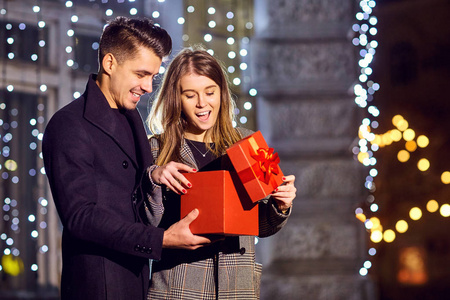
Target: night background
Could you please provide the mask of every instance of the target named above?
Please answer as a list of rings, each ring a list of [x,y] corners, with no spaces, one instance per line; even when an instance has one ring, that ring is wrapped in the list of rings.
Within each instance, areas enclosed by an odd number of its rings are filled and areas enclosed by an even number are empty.
[[[375,1],[346,1],[351,18],[345,30],[346,40],[354,52],[354,82],[345,95],[351,100],[358,118],[353,131],[354,139],[344,156],[359,163],[362,172],[355,175],[361,180],[353,182],[364,191],[352,200],[352,210],[347,215],[360,229],[363,243],[358,252],[358,264],[352,264],[351,275],[355,282],[363,282],[365,287],[351,299],[386,300],[421,299],[448,299],[450,292],[450,195],[449,123],[450,101],[448,87],[450,80],[450,0],[379,0]],[[46,122],[56,110],[78,96],[83,90],[89,74],[97,71],[96,43],[106,20],[118,15],[151,17],[170,33],[174,42],[174,52],[184,46],[199,43],[205,44],[226,66],[238,107],[236,125],[256,130],[261,122],[258,97],[262,94],[252,80],[255,55],[252,39],[259,24],[267,23],[267,18],[258,14],[258,0],[223,0],[217,1],[147,0],[125,1],[121,0],[39,1],[0,0],[0,201],[2,205],[0,225],[0,299],[57,299],[60,267],[59,224],[48,189],[40,152],[40,143]],[[341,1],[315,1],[279,0],[272,2],[281,8],[290,7],[314,11],[316,3],[340,5]],[[316,295],[312,288],[304,292],[311,299],[350,299],[333,294]],[[148,112],[150,98],[140,102],[139,109],[144,118]],[[295,207],[301,208],[302,195],[303,191],[298,194]],[[296,284],[286,280],[286,285],[279,285],[280,291]],[[294,43],[299,37],[287,36],[287,43]],[[287,299],[298,299],[293,292]],[[283,280],[284,272],[276,273]],[[311,274],[319,272],[312,267]]]

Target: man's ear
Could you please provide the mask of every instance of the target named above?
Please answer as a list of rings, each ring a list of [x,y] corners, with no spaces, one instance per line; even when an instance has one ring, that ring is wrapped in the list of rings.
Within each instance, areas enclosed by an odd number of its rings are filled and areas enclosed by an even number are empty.
[[[107,74],[111,74],[117,62],[113,54],[111,53],[107,53],[103,58],[102,63],[102,67],[103,71]]]

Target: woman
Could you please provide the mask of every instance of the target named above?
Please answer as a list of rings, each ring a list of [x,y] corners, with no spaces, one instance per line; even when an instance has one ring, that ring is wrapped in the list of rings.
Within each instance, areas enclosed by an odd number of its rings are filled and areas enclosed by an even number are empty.
[[[226,76],[220,63],[205,50],[188,48],[181,51],[170,64],[165,74],[157,99],[154,101],[148,122],[151,131],[158,134],[149,138],[156,165],[164,166],[172,161],[185,164],[198,170],[216,158],[224,154],[227,148],[252,132],[248,130],[233,128],[232,123],[234,106],[229,90]],[[162,260],[153,263],[153,267],[148,299],[258,299],[261,270],[261,265],[255,263],[254,236],[227,237],[212,244],[195,250],[163,249]],[[296,191],[294,184],[294,175],[284,177],[284,184],[280,186],[268,197],[259,202],[259,237],[265,237],[274,234],[284,226],[288,218]],[[179,220],[179,196],[167,189],[164,193],[164,214],[159,226],[165,228]],[[178,193],[186,193],[186,189],[181,188]],[[156,177],[155,182],[161,182]],[[188,184],[186,188],[192,187]]]

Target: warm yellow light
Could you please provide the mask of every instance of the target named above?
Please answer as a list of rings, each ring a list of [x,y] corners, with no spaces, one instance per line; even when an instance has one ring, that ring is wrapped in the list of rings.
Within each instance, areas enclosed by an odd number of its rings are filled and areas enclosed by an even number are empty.
[[[440,214],[444,217],[449,217],[450,215],[450,205],[448,204],[443,204],[440,209]]]
[[[408,223],[404,220],[400,220],[396,223],[395,227],[396,229],[399,233],[403,233],[407,231],[408,229]]]
[[[405,141],[411,141],[415,138],[415,134],[414,130],[409,128],[410,129],[406,129],[403,133],[403,137]]]
[[[396,127],[401,131],[406,131],[404,130],[408,129],[409,124],[408,123],[407,121],[403,119],[404,120],[400,120],[397,124]]]
[[[405,147],[409,152],[413,152],[417,149],[417,145],[415,141],[411,140],[413,141],[408,141],[405,143]]]
[[[418,220],[422,217],[422,213],[421,209],[417,207],[414,207],[410,210],[409,215],[412,220]]]
[[[383,234],[383,238],[385,242],[390,243],[394,241],[396,237],[396,235],[394,231],[390,229],[386,230]]]
[[[392,141],[391,137],[389,133],[385,133],[387,134],[383,134],[382,137],[382,141],[384,145],[389,145],[393,142]]]
[[[399,121],[404,120],[404,118],[400,115],[395,115],[392,119],[392,121],[393,125],[397,127]]]
[[[384,232],[383,231],[383,227],[381,224],[375,228],[371,228],[371,232],[376,231]]]
[[[427,203],[426,207],[429,212],[432,213],[436,212],[439,208],[439,205],[437,201],[435,200],[429,200]]]
[[[410,157],[410,153],[408,151],[404,150],[400,150],[397,155],[397,157],[400,162],[404,162],[408,161]]]
[[[373,225],[372,224],[372,229],[375,230],[380,227],[381,223],[379,219],[380,218],[374,217],[372,217],[368,220],[370,220]]]
[[[11,160],[13,159],[9,159],[4,162],[4,164],[5,168],[11,171],[16,171],[18,166],[16,162],[17,161]]]
[[[397,274],[396,278],[399,283],[406,285],[419,287],[427,283],[429,275],[428,267],[426,261],[426,250],[420,247],[416,246],[404,246],[399,249],[398,263],[397,266]],[[406,299],[409,297],[403,297]]]
[[[424,135],[420,135],[417,139],[417,143],[419,147],[423,148],[427,147],[429,143],[429,138]]]
[[[356,213],[356,218],[362,222],[365,222],[366,220],[366,216],[362,213],[358,213],[357,215]]]
[[[396,142],[400,141],[402,137],[402,133],[397,129],[396,129],[389,131],[390,137],[391,139]]]
[[[429,169],[430,165],[430,163],[427,159],[423,158],[422,159],[421,158],[417,164],[418,169],[421,171],[425,171]]]
[[[374,144],[376,144],[380,146],[381,147],[382,140],[380,135],[375,135],[375,137],[371,143]]]
[[[441,174],[441,179],[442,183],[446,184],[450,184],[450,172],[448,171],[446,171]]]
[[[381,242],[382,238],[383,240],[383,235],[381,231],[377,230],[371,233],[370,238],[372,242],[377,243]]]
[[[357,158],[358,156],[358,161],[361,163],[363,163],[364,159],[369,158],[369,154],[366,152],[359,152]]]
[[[363,131],[359,130],[358,133],[358,138],[360,139],[364,139],[364,135]]]
[[[8,255],[3,255],[1,259],[1,262],[4,272],[8,274],[13,276],[17,276],[22,273],[24,272],[24,264],[21,258],[17,256],[13,256],[12,254],[6,254]]]
[[[358,135],[360,139],[364,139],[366,134],[369,132],[370,132],[370,126],[364,126],[366,127],[360,126],[359,132]],[[365,128],[364,129],[364,130],[361,129]]]

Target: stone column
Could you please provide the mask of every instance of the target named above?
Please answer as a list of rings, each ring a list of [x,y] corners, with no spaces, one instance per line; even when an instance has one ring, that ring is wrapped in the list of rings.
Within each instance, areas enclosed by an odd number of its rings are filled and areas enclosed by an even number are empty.
[[[370,299],[370,285],[367,279],[358,274],[366,254],[366,236],[363,226],[355,217],[354,211],[358,202],[364,197],[364,174],[360,165],[352,158],[351,145],[357,137],[357,131],[361,118],[353,99],[352,86],[357,78],[357,52],[351,41],[351,27],[354,17],[355,3],[351,0],[255,0],[255,34],[251,42],[253,62],[252,84],[257,88],[257,124],[269,143],[281,156],[281,168],[285,174],[295,174],[298,192],[292,215],[287,226],[271,238],[260,239],[256,254],[264,264],[261,294],[261,299],[312,299],[316,300],[345,299]]]

